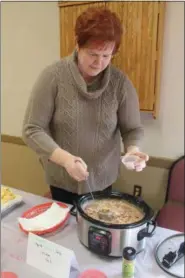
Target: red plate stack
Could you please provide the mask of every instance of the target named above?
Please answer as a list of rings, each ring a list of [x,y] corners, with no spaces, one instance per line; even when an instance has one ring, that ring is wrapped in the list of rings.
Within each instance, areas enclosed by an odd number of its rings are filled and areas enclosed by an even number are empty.
[[[48,209],[50,208],[53,203],[54,202],[49,202],[47,203],[46,203],[35,206],[23,213],[22,218],[26,218],[29,219],[37,216],[44,212]],[[31,232],[32,233],[39,235],[42,235],[48,233],[52,233],[56,231],[60,228],[61,228],[65,225],[68,220],[70,216],[70,213],[68,212],[65,218],[59,223],[51,228],[39,231],[28,231],[24,229],[20,223],[19,224],[20,229],[25,233],[27,234]],[[69,207],[65,204],[60,202],[55,202],[62,208],[67,208]]]

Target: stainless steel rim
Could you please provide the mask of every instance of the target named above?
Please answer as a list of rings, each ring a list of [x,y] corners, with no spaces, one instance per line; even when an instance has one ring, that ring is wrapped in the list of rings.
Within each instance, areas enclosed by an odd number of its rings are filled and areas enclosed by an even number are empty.
[[[140,199],[132,196],[133,195],[117,192],[112,191],[110,195],[105,195],[102,193],[100,193],[94,194],[95,199],[97,196],[98,198],[111,196],[114,197],[118,196],[118,198],[123,196],[128,198],[128,200],[130,200],[134,201],[130,203],[137,205],[136,202],[138,202],[138,208],[140,203],[142,203],[143,208],[145,208],[146,209],[144,218],[137,222],[129,224],[111,224],[97,220],[94,219],[89,216],[84,212],[83,207],[83,202],[85,203],[93,199],[91,199],[91,197],[90,193],[84,195],[78,200],[76,205],[78,212],[81,216],[82,217],[88,221],[96,225],[98,225],[102,227],[113,229],[129,229],[136,228],[145,224],[153,218],[153,210],[143,201],[145,200],[138,200]],[[125,199],[126,200],[127,202],[127,199]]]

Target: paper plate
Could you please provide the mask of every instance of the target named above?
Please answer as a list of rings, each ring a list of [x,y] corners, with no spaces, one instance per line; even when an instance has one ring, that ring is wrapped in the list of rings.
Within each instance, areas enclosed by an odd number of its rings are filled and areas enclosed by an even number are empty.
[[[23,213],[22,218],[26,218],[29,219],[39,215],[44,212],[48,209],[50,208],[53,203],[54,202],[50,202],[46,203],[35,206],[28,210]],[[51,228],[43,230],[35,231],[28,231],[24,229],[20,223],[19,224],[20,229],[25,233],[27,234],[31,232],[32,233],[39,235],[47,234],[48,233],[52,233],[58,230],[59,228],[64,227],[68,220],[70,216],[70,212],[68,212],[65,218],[59,223]],[[60,202],[55,202],[62,208],[68,208],[68,205],[65,204]]]
[[[15,194],[13,189],[8,187],[8,186],[1,185],[1,214],[7,213],[8,212],[21,203],[22,203],[23,199],[21,195]],[[4,197],[8,197],[8,196],[10,197],[11,195],[15,198],[11,199],[13,198],[8,199],[4,204],[3,201],[3,195],[2,197],[3,192],[4,190]]]

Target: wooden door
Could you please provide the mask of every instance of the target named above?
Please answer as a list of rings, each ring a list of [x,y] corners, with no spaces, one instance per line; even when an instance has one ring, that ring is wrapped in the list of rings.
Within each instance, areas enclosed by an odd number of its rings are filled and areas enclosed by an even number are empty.
[[[157,114],[157,107],[159,103],[160,67],[164,19],[164,2],[153,2],[129,1],[111,2],[107,1],[79,2],[70,1],[66,2],[59,2],[60,10],[60,51],[61,57],[68,55],[74,50],[75,44],[74,25],[79,14],[89,7],[100,6],[107,6],[110,10],[115,11],[120,18],[124,28],[124,33],[122,42],[119,51],[112,60],[112,63],[126,73],[132,81],[137,91],[139,99],[141,111],[149,111],[153,113],[156,118]]]
[[[155,82],[156,66],[157,52],[158,30],[158,23],[160,7],[164,3],[154,2],[135,2],[129,1],[127,2],[106,2],[106,6],[117,13],[123,23],[124,33],[122,43],[119,51],[113,59],[113,63],[127,74],[132,81],[137,90],[140,103],[140,109],[144,111],[154,111],[155,95]]]
[[[82,2],[63,2],[59,3],[60,7],[60,53],[61,57],[67,56],[67,55],[71,54],[74,49],[75,45],[75,36],[74,29],[76,20],[79,15],[85,10],[90,7],[92,7],[105,6],[105,2],[95,2],[89,3],[91,2],[86,2],[80,1]]]

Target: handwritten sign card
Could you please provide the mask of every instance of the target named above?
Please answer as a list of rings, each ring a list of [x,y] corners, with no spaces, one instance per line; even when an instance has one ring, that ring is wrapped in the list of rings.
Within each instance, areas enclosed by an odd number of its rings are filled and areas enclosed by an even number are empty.
[[[31,265],[32,266],[49,275],[54,278],[69,278],[70,274],[71,268],[79,270],[79,267],[77,262],[76,257],[73,251],[57,244],[36,235],[31,233],[29,233],[28,241],[27,254],[27,264]]]

